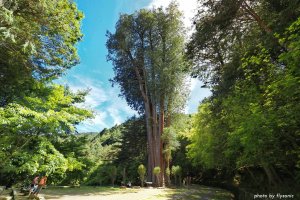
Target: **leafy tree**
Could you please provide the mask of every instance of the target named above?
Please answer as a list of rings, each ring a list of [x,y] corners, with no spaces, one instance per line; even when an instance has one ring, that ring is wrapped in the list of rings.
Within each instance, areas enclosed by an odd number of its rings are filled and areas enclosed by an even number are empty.
[[[231,84],[225,86],[230,87],[234,82],[236,75],[241,75],[235,68],[240,65],[240,61],[246,51],[262,42],[268,48],[272,49],[272,54],[278,54],[284,48],[274,36],[274,32],[282,34],[289,24],[296,20],[299,15],[299,1],[295,0],[287,1],[281,1],[261,0],[257,1],[237,0],[223,0],[217,1],[203,0],[199,0],[199,9],[198,13],[195,17],[194,25],[196,30],[193,34],[190,42],[187,47],[187,56],[193,61],[194,65],[193,76],[199,77],[209,86],[220,86],[224,89],[223,83],[226,79],[227,84]],[[225,72],[229,68],[228,64],[235,62],[235,66],[230,66],[231,76],[224,80],[223,76]]]
[[[55,176],[63,176],[66,171],[80,170],[83,166],[83,164],[70,155],[69,156],[65,156],[58,151],[45,137],[40,137],[36,136],[32,138],[28,141],[28,138],[24,136],[20,136],[16,137],[13,135],[2,135],[0,144],[1,148],[0,157],[2,161],[0,165],[1,184],[13,184],[24,181],[31,175],[45,173],[48,175],[51,175],[49,182],[58,182],[55,180]],[[14,148],[19,147],[18,150]],[[20,147],[20,143],[22,146]]]
[[[31,0],[14,0],[12,1],[3,1],[0,9],[1,23],[0,37],[1,45],[1,56],[7,59],[1,61],[1,66],[8,70],[8,67],[14,65],[9,63],[14,62],[18,63],[17,66],[23,72],[25,72],[25,68],[29,67],[30,73],[36,77],[44,78],[49,77],[56,77],[65,70],[78,63],[78,58],[77,51],[75,44],[81,39],[82,35],[80,28],[80,23],[83,17],[82,12],[78,11],[76,4],[72,1],[65,0],[57,2],[52,0],[48,1],[41,1],[33,3]],[[7,78],[5,73],[4,78]],[[4,71],[2,67],[2,72]]]
[[[285,2],[263,1],[255,2],[241,1],[234,14],[227,18],[221,18],[233,8],[222,1],[214,2],[207,2],[208,12],[199,13],[199,17],[205,21],[196,21],[197,30],[189,47],[192,57],[202,62],[207,54],[211,68],[198,68],[200,73],[195,73],[200,76],[207,73],[217,79],[205,80],[211,83],[213,95],[202,103],[194,120],[194,126],[191,139],[192,143],[189,147],[189,155],[197,165],[216,169],[225,168],[242,170],[247,169],[251,175],[253,182],[255,178],[251,171],[254,167],[263,169],[268,182],[263,183],[271,189],[279,186],[283,187],[286,183],[296,181],[295,177],[298,173],[296,161],[299,144],[296,139],[298,135],[299,124],[293,120],[298,117],[298,106],[299,96],[296,92],[299,86],[299,74],[296,66],[298,51],[295,47],[298,43],[298,11],[291,11],[289,18],[281,18],[292,6],[299,8],[299,2],[293,1]],[[244,26],[235,26],[237,19],[241,19],[250,10],[260,18],[267,27],[260,23],[257,17],[254,21],[242,22]],[[218,55],[209,48],[213,48],[212,41],[216,44],[225,59],[217,64]],[[212,34],[202,35],[205,30],[210,30]],[[242,7],[248,5],[248,11]],[[234,39],[228,41],[228,37]],[[245,32],[240,30],[246,28]],[[205,51],[206,46],[209,50]]]
[[[30,93],[23,99],[15,103],[11,103],[4,107],[0,107],[0,135],[4,151],[1,156],[3,162],[0,165],[0,173],[5,176],[9,167],[9,173],[15,176],[15,181],[19,181],[20,179],[24,178],[24,174],[32,175],[38,172],[44,171],[53,175],[55,174],[62,179],[67,171],[81,170],[84,165],[80,162],[71,154],[63,154],[56,149],[47,137],[53,137],[58,134],[62,135],[76,132],[75,125],[87,118],[92,116],[92,112],[81,108],[75,107],[74,104],[84,101],[85,92],[73,93],[62,86],[51,84],[47,85],[35,82],[35,90]],[[42,151],[42,154],[35,153],[33,148],[37,145],[41,148],[36,151]],[[39,163],[43,157],[49,160],[43,165]],[[21,160],[20,162],[13,162],[9,164],[12,160]],[[41,140],[36,141],[35,138],[41,137]],[[31,155],[33,151],[33,155],[37,154],[37,158]],[[49,148],[46,152],[43,148]],[[59,181],[53,179],[53,183]],[[23,166],[22,162],[28,163]],[[7,137],[11,139],[8,140],[4,139]],[[20,169],[22,172],[18,173]],[[52,151],[54,155],[52,156]]]
[[[179,184],[177,185],[181,186],[182,169],[181,167],[177,165],[178,166],[172,166],[171,171],[171,172],[175,179],[175,185]],[[178,179],[178,184],[177,182]]]
[[[161,171],[161,170],[159,166],[157,166],[153,168],[153,173],[156,177],[158,181],[157,184],[159,183],[159,179]]]
[[[89,146],[91,145],[89,139],[89,134],[78,134],[74,135],[70,134],[68,135],[58,135],[54,137],[49,138],[49,139],[56,149],[65,156],[76,158],[78,162],[82,163],[82,167],[79,169],[67,170],[63,176],[59,174],[55,177],[52,174],[51,179],[55,178],[57,181],[57,183],[64,185],[79,185],[85,182],[91,171],[94,167],[99,162],[98,158],[97,161],[91,154]]]
[[[138,167],[138,172],[141,182],[141,186],[144,187],[144,182],[145,178],[146,170],[145,166],[142,164],[141,163]]]
[[[208,102],[204,102],[198,107],[198,112],[193,118],[193,127],[191,131],[192,133],[191,139],[193,143],[188,146],[188,155],[192,160],[193,163],[197,165],[203,166],[206,168],[221,168],[229,165],[230,161],[228,159],[225,159],[224,151],[225,149],[223,148],[226,137],[226,135],[223,130],[220,130],[219,126],[220,126],[218,121],[214,116],[211,110],[211,104]]]
[[[107,166],[106,169],[107,175],[110,177],[112,186],[114,186],[114,183],[116,179],[117,171],[117,167],[112,165],[111,166]]]
[[[131,180],[132,183],[138,183],[138,179],[139,174],[137,172],[137,167],[142,163],[146,163],[147,146],[145,145],[147,141],[146,134],[146,130],[144,117],[132,117],[123,123],[120,127],[120,132],[121,134],[120,139],[120,143],[116,145],[119,150],[113,163],[118,166],[122,166],[122,167],[126,168],[127,173],[127,177]]]
[[[11,103],[4,107],[0,107],[0,121],[1,125],[0,130],[0,134],[6,133],[19,134],[36,135],[59,134],[75,132],[75,125],[87,118],[92,116],[91,111],[74,106],[75,103],[80,103],[84,101],[84,97],[86,93],[82,93],[80,92],[76,94],[71,92],[63,87],[55,84],[47,86],[41,83],[35,83],[35,90],[30,93],[21,101],[15,103]]]
[[[82,34],[80,30],[80,25],[83,15],[77,8],[76,4],[70,0],[56,1],[41,1],[33,3],[31,0],[18,0],[6,1],[1,1],[0,12],[0,16],[1,20],[0,25],[0,84],[0,107],[4,107],[11,103],[16,103],[15,101],[21,100],[30,93],[37,89],[36,81],[47,81],[56,78],[66,70],[78,63],[78,58],[76,44],[81,38]]]
[[[89,161],[83,159],[79,149],[66,149],[68,145],[65,139],[60,138],[76,131],[76,125],[87,118],[92,117],[92,112],[75,106],[78,103],[84,102],[86,91],[71,92],[69,88],[53,84],[51,81],[63,74],[66,70],[77,64],[79,60],[77,53],[76,44],[82,37],[80,26],[83,15],[77,8],[76,4],[72,1],[66,0],[58,1],[42,1],[34,2],[30,0],[14,0],[8,1],[4,0],[0,2],[0,87],[0,136],[2,149],[0,154],[3,161],[0,165],[0,177],[6,176],[8,172],[16,179],[10,182],[18,181],[33,173],[46,172],[51,175],[49,182],[59,183],[67,177],[73,176],[72,181],[76,182],[83,177],[77,177],[79,171],[83,169]],[[65,140],[62,148],[57,145],[58,138]],[[78,141],[77,148],[82,148],[83,144]],[[7,177],[0,180],[8,181]]]
[[[172,127],[169,127],[165,128],[162,136],[162,140],[164,144],[164,149],[163,151],[166,162],[166,169],[169,169],[170,167],[170,161],[172,157],[172,152],[176,150],[179,146],[180,145],[177,139],[175,129]],[[169,184],[170,182],[170,178],[169,174],[166,173],[166,179]]]
[[[87,160],[83,159],[82,162],[87,164],[83,169],[85,170],[83,183],[90,185],[94,185],[111,184],[111,181],[106,171],[107,166],[113,165],[118,166],[116,170],[121,173],[117,173],[115,181],[125,183],[125,179],[130,180],[134,183],[138,184],[138,175],[137,168],[140,163],[145,163],[146,155],[146,131],[144,117],[132,117],[123,123],[115,126],[109,129],[104,129],[99,133],[89,133],[79,134],[79,140],[81,137],[86,146],[83,152]],[[66,146],[71,149],[65,149],[64,142],[57,144],[63,146],[61,150],[73,151],[71,146]],[[75,144],[74,150],[77,149]],[[124,170],[125,174],[126,178],[124,178]],[[78,150],[81,152],[80,147]]]

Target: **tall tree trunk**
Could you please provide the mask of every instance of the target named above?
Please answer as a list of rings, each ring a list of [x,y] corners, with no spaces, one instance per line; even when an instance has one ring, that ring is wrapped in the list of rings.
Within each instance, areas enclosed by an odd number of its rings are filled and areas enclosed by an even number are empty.
[[[126,184],[126,168],[124,167],[122,172],[122,176],[123,180],[122,180],[124,187]]]
[[[156,105],[153,100],[152,102],[151,111],[152,111],[151,115],[152,127],[152,133],[153,157],[153,165],[151,170],[153,171],[154,167],[160,166],[159,153],[159,144],[158,129],[157,118]],[[158,186],[158,182],[157,176],[155,176],[152,172],[152,179],[156,186],[157,184]]]
[[[171,97],[168,97],[167,105],[166,116],[164,120],[165,120],[165,127],[170,127],[171,125],[171,116],[170,112],[171,108],[171,99],[172,101]],[[168,170],[171,171],[170,166],[171,155],[170,156],[166,156],[163,158],[165,158],[164,162],[165,164],[164,168],[166,172],[166,169],[170,169]],[[167,175],[165,172],[165,178],[168,185],[172,184],[171,183],[170,175]],[[169,153],[171,154],[171,152]]]
[[[159,131],[160,147],[159,145],[160,151],[160,166],[161,170],[160,179],[161,180],[160,184],[161,186],[165,186],[165,169],[163,153],[163,142],[161,140],[161,135],[163,134],[164,126],[164,109],[165,111],[164,104],[164,97],[162,97],[160,101],[160,105],[159,122]]]
[[[154,167],[154,160],[153,147],[154,149],[153,143],[153,139],[152,134],[153,136],[152,129],[152,123],[150,107],[149,103],[146,103],[145,101],[145,111],[146,123],[147,135],[148,149],[147,147],[148,159],[147,176],[147,181],[149,182],[153,181],[153,171],[152,171]]]
[[[134,68],[139,84],[139,88],[142,95],[145,107],[146,127],[147,131],[148,151],[148,159],[147,176],[148,180],[146,181],[154,181],[154,176],[152,171],[155,165],[155,158],[154,153],[155,147],[153,139],[154,132],[153,131],[153,122],[152,117],[153,119],[152,110],[152,105],[149,97],[148,94],[145,77],[143,78],[137,65],[136,64]],[[130,57],[133,63],[134,64],[135,64],[134,60],[131,54],[129,54]],[[144,69],[142,66],[143,75],[144,77]]]
[[[259,186],[259,183],[255,177],[255,176],[252,172],[247,166],[246,168],[247,170],[250,175],[256,186]]]
[[[275,179],[271,169],[269,165],[265,163],[262,165],[265,172],[268,178],[269,186],[269,187],[273,187],[273,186],[277,187],[278,184],[277,183]]]
[[[246,1],[241,1],[241,8],[248,14],[258,23],[259,27],[263,29],[266,32],[270,34],[273,32],[271,28],[267,26],[267,25],[260,17],[250,6],[251,5],[248,5]]]
[[[170,158],[169,157],[171,156],[166,156],[166,168],[164,168],[169,170],[169,172],[171,172],[170,167]],[[165,178],[166,176],[166,182],[168,187],[171,183],[170,176],[170,174],[166,174]]]

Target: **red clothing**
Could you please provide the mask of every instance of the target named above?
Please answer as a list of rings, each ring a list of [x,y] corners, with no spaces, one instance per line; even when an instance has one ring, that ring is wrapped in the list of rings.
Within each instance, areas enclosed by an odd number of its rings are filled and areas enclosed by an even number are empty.
[[[47,177],[45,176],[43,177],[42,177],[39,183],[40,186],[42,186],[46,185]]]

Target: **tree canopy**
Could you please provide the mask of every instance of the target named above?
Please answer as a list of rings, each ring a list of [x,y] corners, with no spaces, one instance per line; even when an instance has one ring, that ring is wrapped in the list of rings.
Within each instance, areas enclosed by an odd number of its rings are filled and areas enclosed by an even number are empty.
[[[79,170],[85,165],[69,152],[58,151],[53,142],[53,138],[76,133],[76,125],[82,121],[93,116],[92,111],[78,107],[78,104],[84,102],[87,91],[73,92],[67,87],[55,84],[51,81],[62,75],[65,71],[78,63],[79,59],[77,53],[76,43],[82,38],[80,27],[83,16],[73,1],[66,0],[60,1],[45,1],[17,0],[7,1],[0,1],[0,120],[0,132],[1,144],[0,157],[2,161],[0,167],[1,184],[13,184],[36,173],[59,174],[60,176],[68,171]]]
[[[200,77],[211,88],[213,95],[202,102],[194,119],[191,139],[192,143],[189,147],[189,156],[197,166],[203,166],[208,169],[222,169],[242,171],[245,169],[249,172],[256,187],[262,184],[266,184],[269,191],[279,186],[283,187],[284,183],[299,181],[299,150],[299,119],[299,69],[298,65],[299,57],[299,50],[295,47],[299,45],[299,1],[225,1],[199,1],[203,6],[195,19],[196,30],[188,47],[188,55],[196,65],[194,75]],[[254,177],[251,171],[254,167],[263,169],[267,182]]]

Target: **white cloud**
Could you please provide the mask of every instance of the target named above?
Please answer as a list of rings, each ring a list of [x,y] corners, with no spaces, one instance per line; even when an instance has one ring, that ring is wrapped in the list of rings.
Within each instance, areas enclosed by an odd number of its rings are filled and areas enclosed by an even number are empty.
[[[74,80],[76,80],[75,86],[74,84],[71,84],[69,85],[72,90],[79,90],[90,89],[90,91],[89,93],[86,97],[84,105],[90,108],[94,108],[98,106],[100,104],[108,100],[108,97],[106,92],[103,88],[103,84],[101,81],[97,81],[83,77],[79,76],[73,76]]]
[[[98,80],[92,79],[87,78],[82,75],[76,75],[68,78],[63,84],[68,84],[72,90],[80,90],[89,88],[91,89],[90,93],[86,96],[86,100],[84,104],[79,106],[91,108],[95,111],[95,118],[87,120],[82,123],[78,126],[78,132],[88,132],[93,131],[99,132],[104,128],[108,128],[121,123],[125,121],[129,117],[137,114],[137,112],[132,110],[127,104],[125,100],[117,96],[120,92],[118,88],[111,88],[109,83],[105,83]],[[192,113],[196,112],[200,101],[205,97],[210,95],[210,90],[201,88],[202,83],[196,79],[191,79],[190,88],[191,92],[190,99],[187,104],[186,113]],[[192,19],[196,12],[197,4],[197,0],[177,0],[178,5],[184,16],[184,24],[188,31],[188,35],[191,34]],[[172,0],[154,0],[146,7],[149,8],[162,6],[167,7]]]
[[[192,77],[191,82],[190,90],[193,91],[196,87],[199,82],[198,79],[193,78]]]
[[[184,19],[183,20],[184,24],[186,28],[191,29],[192,25],[192,19],[195,15],[197,11],[197,0],[177,0],[176,2],[178,3],[179,9],[183,14]],[[161,7],[161,6],[166,8],[172,1],[173,0],[153,0],[148,6],[148,8],[157,7]]]
[[[108,107],[107,110],[109,114],[113,119],[113,123],[116,124],[120,124],[125,121],[124,117],[124,114],[128,116],[138,115],[137,114],[137,112],[131,109],[127,104],[125,100],[118,96],[118,95],[120,92],[118,88],[116,87],[115,87],[111,89],[110,92],[109,96],[111,97],[111,106]]]
[[[191,84],[190,88],[191,92],[190,94],[190,98],[187,104],[187,107],[185,111],[187,113],[193,113],[197,112],[197,109],[200,102],[206,97],[210,96],[211,94],[210,90],[207,88],[202,88],[203,83],[197,79],[193,78],[191,80]]]
[[[83,90],[89,88],[90,90],[89,94],[87,95],[84,103],[77,105],[81,107],[92,109],[95,113],[93,119],[89,119],[81,123],[78,127],[78,132],[89,132],[94,131],[98,132],[105,128],[110,128],[116,124],[120,124],[126,120],[129,117],[137,114],[137,112],[133,111],[127,104],[125,100],[120,98],[118,95],[120,92],[118,88],[112,88],[108,83],[104,84],[103,82],[96,80],[87,78],[82,76],[77,75],[69,77],[69,81],[65,81],[65,85],[67,83],[71,90],[74,91]]]
[[[107,117],[107,113],[105,112],[100,112],[98,111],[97,113],[96,111],[93,119],[89,119],[81,123],[77,128],[79,132],[98,132],[102,129],[104,128],[108,128],[111,126],[105,122]]]

